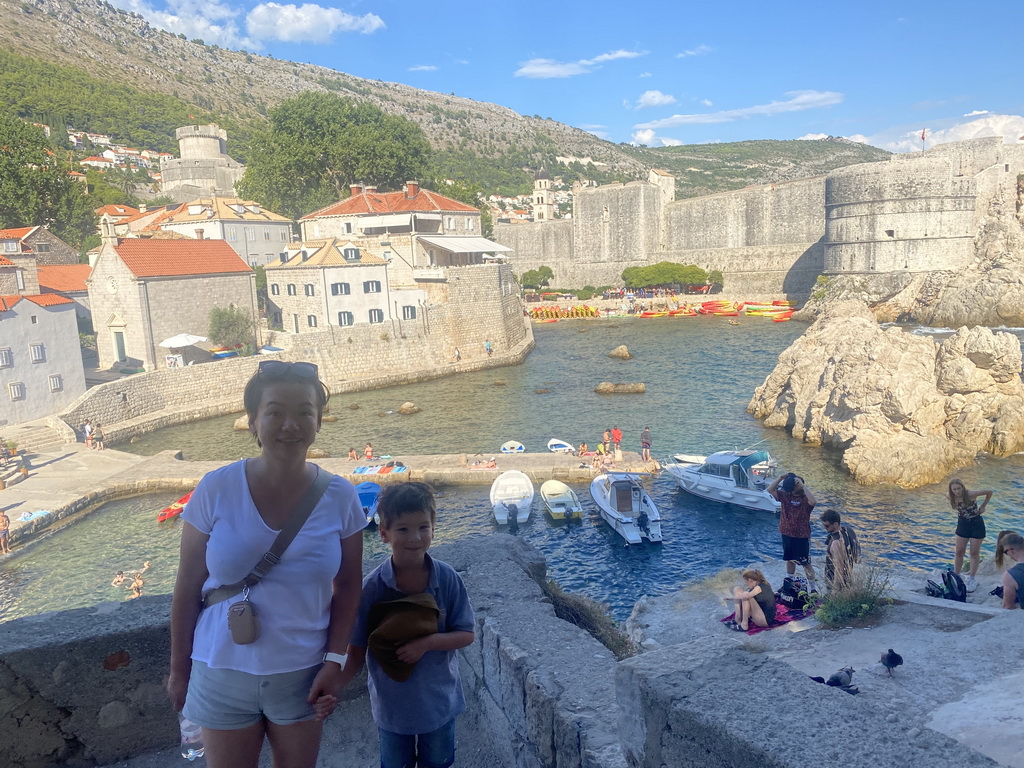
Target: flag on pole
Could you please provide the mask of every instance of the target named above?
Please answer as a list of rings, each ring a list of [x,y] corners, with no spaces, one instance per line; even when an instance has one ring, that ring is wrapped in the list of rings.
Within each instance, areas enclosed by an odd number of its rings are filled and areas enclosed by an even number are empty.
[[[926,139],[926,129],[922,129],[921,136],[921,140],[923,143]]]

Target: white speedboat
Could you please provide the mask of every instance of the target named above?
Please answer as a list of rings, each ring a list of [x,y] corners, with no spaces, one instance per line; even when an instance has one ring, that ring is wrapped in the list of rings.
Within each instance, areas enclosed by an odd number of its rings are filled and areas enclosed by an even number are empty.
[[[767,452],[746,450],[742,451],[720,451],[706,457],[684,454],[673,455],[674,463],[667,463],[662,469],[671,475],[682,489],[699,497],[714,501],[733,504],[751,509],[773,512],[779,511],[779,502],[765,490],[770,483],[776,465]]]
[[[541,497],[552,518],[557,520],[577,518],[582,518],[582,506],[577,494],[568,486],[560,481],[552,479],[544,482],[541,486],[540,491]]]
[[[525,473],[517,470],[508,470],[500,474],[493,482],[490,491],[490,500],[496,521],[499,525],[507,524],[511,521],[518,523],[524,523],[528,521],[534,496],[534,489],[532,481]]]
[[[525,448],[523,444],[517,441],[510,440],[501,445],[501,452],[506,454],[521,453],[525,452]]]
[[[377,512],[380,494],[382,489],[380,484],[369,481],[365,481],[356,486],[357,493],[365,516],[368,524],[373,523],[379,523]]]
[[[598,506],[605,521],[630,544],[640,544],[644,538],[654,542],[662,542],[660,513],[653,501],[647,493],[637,475],[625,472],[610,472],[595,477],[591,484],[591,494]]]

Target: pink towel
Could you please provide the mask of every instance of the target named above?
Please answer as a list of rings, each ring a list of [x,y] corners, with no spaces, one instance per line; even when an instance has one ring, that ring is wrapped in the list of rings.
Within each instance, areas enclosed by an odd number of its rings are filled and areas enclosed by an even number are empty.
[[[745,634],[752,635],[775,628],[789,622],[800,620],[813,613],[809,611],[791,611],[784,605],[777,603],[775,620],[768,627],[760,627],[752,624]],[[724,623],[735,619],[735,612],[720,620]]]

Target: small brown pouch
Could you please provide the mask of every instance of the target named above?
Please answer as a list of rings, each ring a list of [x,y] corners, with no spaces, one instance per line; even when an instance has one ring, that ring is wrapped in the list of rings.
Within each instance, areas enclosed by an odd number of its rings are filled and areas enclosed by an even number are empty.
[[[228,627],[234,643],[241,645],[251,644],[259,638],[259,621],[256,605],[247,599],[248,590],[244,590],[243,599],[230,605],[228,609]]]

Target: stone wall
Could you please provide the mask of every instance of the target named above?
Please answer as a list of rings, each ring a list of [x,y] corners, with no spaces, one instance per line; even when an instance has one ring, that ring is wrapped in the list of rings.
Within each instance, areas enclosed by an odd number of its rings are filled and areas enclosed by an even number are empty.
[[[524,272],[537,269],[542,266],[549,266],[556,273],[552,285],[567,287],[588,284],[578,280],[586,278],[576,261],[573,249],[573,220],[562,219],[553,221],[522,224],[496,224],[494,228],[494,240],[513,249],[509,256],[509,260],[516,274],[521,276]]]
[[[720,270],[724,277],[724,292],[741,300],[759,300],[777,298],[782,295],[798,300],[805,298],[812,290],[816,280],[823,270],[824,248],[822,242],[798,243],[799,244],[693,250],[655,253],[652,257],[653,262],[667,261],[686,264],[694,264],[706,270]]]
[[[79,263],[79,252],[44,227],[41,227],[28,236],[25,241],[32,249],[37,264],[41,266],[58,265],[73,265]]]

